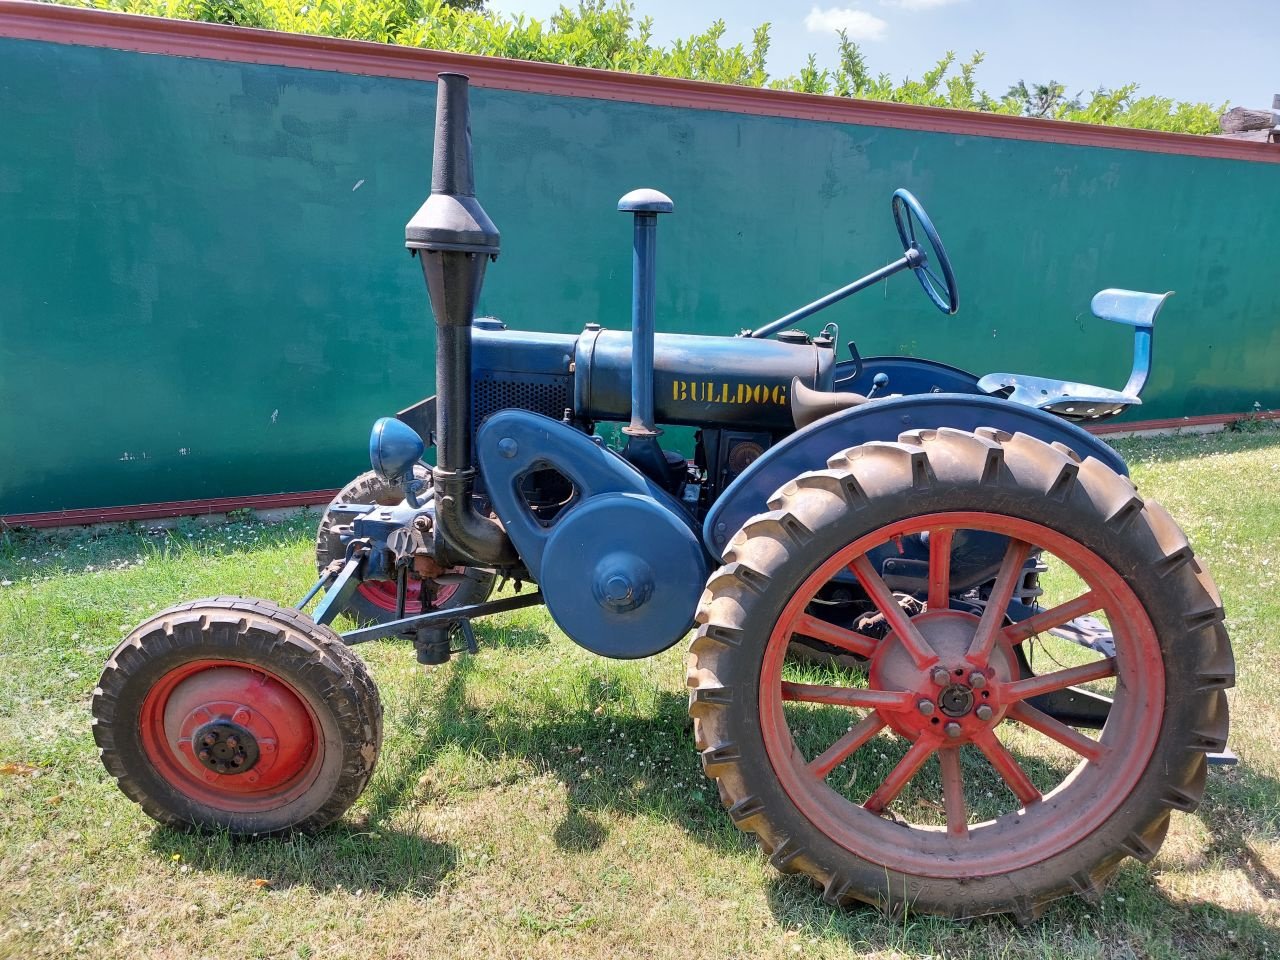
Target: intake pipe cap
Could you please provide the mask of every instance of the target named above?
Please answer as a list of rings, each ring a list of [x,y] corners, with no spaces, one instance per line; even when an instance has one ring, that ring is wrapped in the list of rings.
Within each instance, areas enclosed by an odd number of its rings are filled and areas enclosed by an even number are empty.
[[[439,75],[431,194],[406,225],[405,244],[410,250],[453,251],[497,256],[500,246],[500,233],[475,197],[468,92],[468,76],[461,74],[445,72]]]

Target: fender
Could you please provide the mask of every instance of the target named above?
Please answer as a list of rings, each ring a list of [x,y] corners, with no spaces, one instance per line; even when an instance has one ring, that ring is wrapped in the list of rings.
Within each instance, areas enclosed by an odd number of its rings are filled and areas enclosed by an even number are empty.
[[[878,395],[914,395],[936,393],[956,393],[986,396],[985,392],[978,388],[978,377],[962,369],[943,363],[920,358],[899,356],[876,356],[838,362],[834,369],[835,389],[841,392],[852,392],[866,395],[872,390],[874,377],[882,373],[888,377],[888,382]]]
[[[767,500],[787,481],[804,472],[825,469],[829,457],[842,450],[871,441],[895,441],[900,433],[916,429],[949,427],[972,432],[980,427],[991,427],[1012,433],[1024,433],[1045,441],[1063,443],[1082,457],[1095,457],[1120,474],[1128,476],[1127,465],[1111,447],[1079,427],[1047,413],[989,396],[940,393],[888,398],[828,416],[788,436],[757,459],[724,492],[707,515],[703,528],[703,541],[713,556],[721,556],[730,539],[748,518],[767,511]]]

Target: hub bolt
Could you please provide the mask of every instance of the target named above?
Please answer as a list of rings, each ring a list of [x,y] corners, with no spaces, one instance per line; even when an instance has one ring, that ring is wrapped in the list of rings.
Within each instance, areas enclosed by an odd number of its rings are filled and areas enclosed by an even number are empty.
[[[931,676],[934,683],[939,686],[946,686],[950,680],[950,674],[945,668],[939,667],[933,670]]]
[[[207,761],[211,759],[211,752],[207,749],[202,749],[198,755],[201,760]]]
[[[217,743],[218,738],[215,733],[209,732],[202,739],[203,746],[210,747]]]
[[[954,721],[947,723],[944,727],[944,731],[948,737],[953,739],[957,738],[961,735],[962,731],[961,725]]]
[[[917,707],[920,713],[925,716],[931,716],[935,711],[935,704],[930,700],[926,699],[922,699],[918,702]]]
[[[969,677],[969,685],[975,689],[980,689],[986,686],[987,680],[986,676],[981,671],[973,671]]]
[[[994,713],[992,707],[986,704],[983,704],[978,707],[975,712],[977,719],[984,722],[990,720]]]

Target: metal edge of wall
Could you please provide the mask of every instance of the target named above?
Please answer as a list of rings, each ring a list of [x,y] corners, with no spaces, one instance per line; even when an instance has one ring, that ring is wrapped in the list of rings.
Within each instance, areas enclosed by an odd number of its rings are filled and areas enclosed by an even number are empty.
[[[476,86],[515,91],[953,134],[1280,164],[1280,147],[1264,143],[973,112],[762,89],[449,52],[129,14],[22,0],[0,0],[0,37],[127,50],[144,53],[321,70],[372,76],[433,81],[443,69],[467,72]]]
[[[0,516],[0,530],[16,528],[53,528],[120,523],[222,513],[245,509],[260,511],[321,505],[331,501],[338,490],[319,490],[291,493],[250,495],[110,507],[88,508]],[[1207,415],[1101,424],[1086,429],[1097,435],[1146,435],[1175,434],[1181,431],[1210,432],[1244,420],[1271,421],[1280,419],[1280,411],[1256,411],[1247,413]]]

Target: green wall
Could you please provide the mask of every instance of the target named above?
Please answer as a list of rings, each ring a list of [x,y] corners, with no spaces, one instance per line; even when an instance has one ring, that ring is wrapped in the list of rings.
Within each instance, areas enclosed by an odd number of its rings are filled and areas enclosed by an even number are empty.
[[[0,514],[335,487],[363,469],[369,422],[432,392],[433,346],[424,286],[402,246],[403,225],[428,189],[434,84],[0,39]],[[1179,292],[1160,319],[1144,419],[1280,407],[1275,278],[1280,167],[1267,164],[909,131],[478,89],[472,94],[478,194],[503,233],[503,255],[489,270],[482,307],[518,327],[576,331],[589,319],[624,329],[629,323],[630,223],[613,207],[633,186],[656,186],[674,197],[677,212],[660,223],[658,324],[661,330],[730,333],[778,315],[896,256],[888,196],[899,185],[917,192],[936,221],[955,264],[963,304],[958,316],[944,317],[927,304],[911,276],[900,276],[828,312],[865,353],[907,352],[986,372],[1000,368],[1122,385],[1129,365],[1129,330],[1090,318],[1089,297],[1104,285]]]

